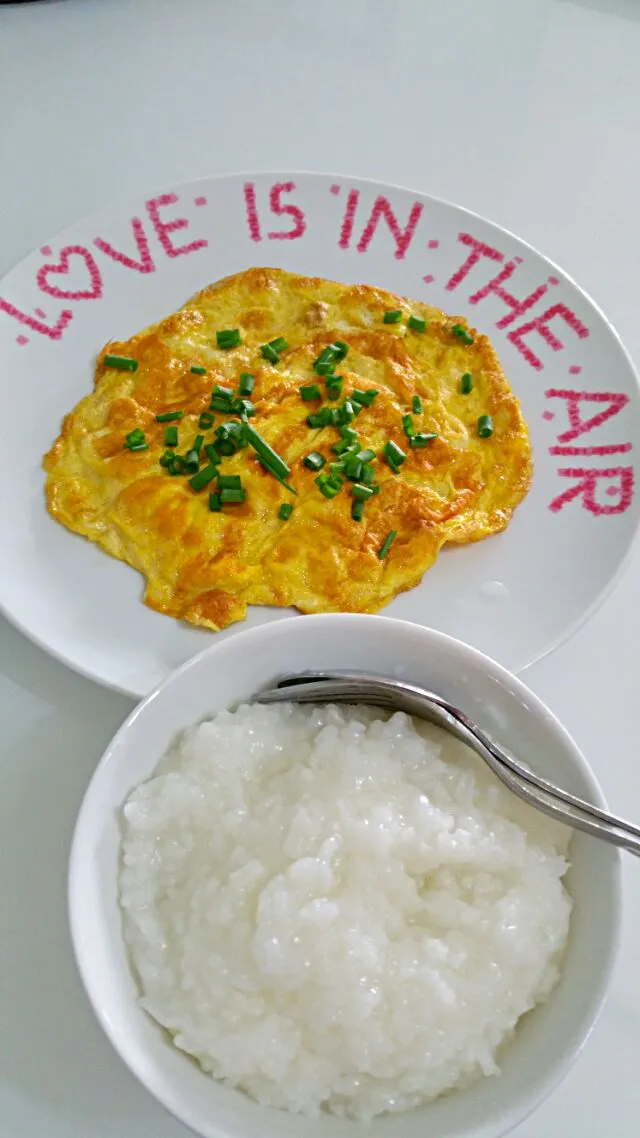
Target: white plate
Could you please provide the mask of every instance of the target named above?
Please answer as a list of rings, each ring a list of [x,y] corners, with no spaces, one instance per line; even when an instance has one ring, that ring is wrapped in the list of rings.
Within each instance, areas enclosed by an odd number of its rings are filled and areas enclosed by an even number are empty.
[[[228,176],[186,184],[78,223],[27,257],[0,284],[0,341],[3,493],[0,497],[0,601],[7,616],[32,639],[72,667],[114,688],[140,697],[211,639],[212,634],[158,615],[142,605],[140,575],[52,521],[45,511],[41,458],[57,434],[62,416],[91,388],[95,354],[109,338],[123,339],[175,309],[206,283],[256,264],[382,286],[463,315],[492,338],[531,428],[536,467],[533,488],[505,534],[481,543],[443,552],[420,586],[394,600],[384,613],[428,625],[471,643],[512,669],[520,670],[553,648],[578,627],[609,591],[627,556],[638,525],[638,499],[634,492],[635,443],[640,437],[640,396],[634,368],[614,330],[590,299],[554,265],[512,235],[462,209],[407,190],[335,176],[284,173]],[[224,638],[243,628],[290,615],[290,610],[251,609],[247,622],[215,635]]]

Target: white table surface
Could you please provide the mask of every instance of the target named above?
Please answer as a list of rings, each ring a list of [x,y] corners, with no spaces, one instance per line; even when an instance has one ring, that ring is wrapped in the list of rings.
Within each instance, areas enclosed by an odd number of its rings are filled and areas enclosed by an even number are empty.
[[[640,0],[221,0],[46,0],[0,7],[0,272],[69,223],[118,199],[185,179],[240,169],[318,169],[378,178],[446,197],[504,224],[554,258],[602,304],[639,361]],[[72,961],[65,911],[66,860],[74,816],[97,758],[131,705],[50,660],[0,620],[0,1138],[176,1138],[187,1133],[130,1078],[92,1018]],[[640,683],[640,550],[624,581],[588,626],[552,656],[527,671],[525,679],[565,721],[591,762],[614,808],[640,820],[640,765],[637,742]],[[564,1084],[517,1132],[518,1138],[635,1138],[640,1124],[640,865],[625,856],[625,918],[622,948],[607,1008],[594,1035]]]

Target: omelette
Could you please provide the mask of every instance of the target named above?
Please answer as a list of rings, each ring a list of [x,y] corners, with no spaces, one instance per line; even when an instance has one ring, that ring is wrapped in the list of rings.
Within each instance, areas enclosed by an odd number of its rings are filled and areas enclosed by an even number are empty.
[[[251,268],[208,286],[176,312],[124,342],[109,342],[97,359],[94,389],[64,418],[61,433],[45,457],[47,509],[53,518],[138,570],[146,580],[144,602],[158,612],[216,631],[245,618],[248,605],[293,606],[305,613],[329,611],[374,612],[419,582],[446,543],[465,544],[503,531],[531,485],[532,457],[526,424],[490,341],[462,319],[375,287],[343,284],[269,268]]]

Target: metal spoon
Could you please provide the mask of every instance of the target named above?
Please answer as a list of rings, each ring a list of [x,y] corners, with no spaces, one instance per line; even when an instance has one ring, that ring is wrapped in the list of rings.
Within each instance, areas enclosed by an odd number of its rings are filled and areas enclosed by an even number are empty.
[[[337,670],[329,672],[309,672],[286,675],[279,680],[275,687],[256,693],[253,701],[264,704],[279,702],[316,703],[359,703],[402,711],[442,727],[471,748],[512,792],[535,808],[573,828],[585,832],[640,856],[640,828],[599,808],[560,788],[533,772],[498,745],[461,710],[436,693],[405,682],[368,673]]]

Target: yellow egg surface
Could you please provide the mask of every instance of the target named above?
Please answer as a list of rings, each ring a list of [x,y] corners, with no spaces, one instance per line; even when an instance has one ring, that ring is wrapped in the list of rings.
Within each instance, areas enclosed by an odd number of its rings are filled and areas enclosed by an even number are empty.
[[[267,268],[252,268],[208,286],[178,311],[124,342],[109,342],[98,357],[94,389],[64,419],[61,433],[44,459],[47,508],[54,519],[140,571],[146,580],[145,603],[160,612],[216,631],[244,618],[249,604],[293,606],[305,613],[331,611],[376,612],[400,592],[416,586],[445,543],[469,543],[504,530],[532,482],[532,455],[526,423],[490,341],[458,317],[369,285],[348,285]],[[241,420],[241,412],[209,411],[212,391],[218,384],[237,392],[241,372],[254,376],[250,424],[290,468],[287,488],[261,464],[252,444],[222,458],[215,471],[240,476],[246,499],[211,512],[208,495],[218,489],[215,478],[201,490],[192,489],[189,472],[172,475],[161,465],[167,425],[178,427],[178,447],[168,449],[185,457],[201,434],[200,469],[209,466],[205,445],[216,444],[221,424]],[[339,425],[310,428],[306,419],[323,408],[341,408],[352,391],[378,391],[346,426],[357,432],[359,447],[372,449],[375,492],[365,502],[362,520],[352,518],[354,482],[330,464],[343,460],[332,448],[342,440]],[[342,395],[330,400],[325,377],[314,372],[314,361],[337,340],[349,347],[333,373],[342,377]],[[239,329],[241,344],[229,349],[217,346],[217,331]],[[383,453],[390,440],[407,455],[395,473]],[[279,337],[287,342],[275,362],[264,358],[260,347]],[[340,479],[335,497],[324,497],[315,479],[323,475]],[[422,447],[412,446],[402,419],[409,413],[408,430],[438,436]],[[135,428],[143,431],[145,450],[128,450],[124,440]],[[106,365],[109,354],[135,361],[135,372]],[[302,463],[310,452],[320,452],[327,464],[317,472]],[[322,399],[304,402],[299,388],[317,383]],[[481,416],[491,417],[493,434],[482,438],[477,427]],[[156,415],[183,411],[175,423],[157,422]],[[198,427],[201,413],[216,415],[210,429]],[[397,533],[384,558],[378,556],[390,530]],[[410,316],[427,322],[424,332],[407,325]],[[288,521],[278,515],[283,502],[294,506]],[[399,322],[385,323],[384,314],[401,310]],[[462,376],[472,376],[472,389],[465,394]],[[414,396],[420,397],[421,412],[413,411]]]

